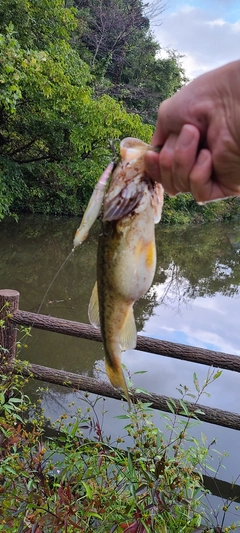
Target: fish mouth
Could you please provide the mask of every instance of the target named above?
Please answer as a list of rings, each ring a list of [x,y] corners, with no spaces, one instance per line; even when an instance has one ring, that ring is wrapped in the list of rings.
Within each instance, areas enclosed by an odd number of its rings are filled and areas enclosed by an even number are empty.
[[[160,145],[152,146],[136,138],[131,137],[127,137],[120,142],[120,154],[122,159],[127,163],[128,163],[144,155],[148,151],[153,151],[157,153],[160,153],[162,146]]]
[[[142,156],[149,149],[149,145],[143,141],[140,140],[136,138],[128,137],[127,137],[120,142],[120,154],[122,159],[127,163],[128,163]]]

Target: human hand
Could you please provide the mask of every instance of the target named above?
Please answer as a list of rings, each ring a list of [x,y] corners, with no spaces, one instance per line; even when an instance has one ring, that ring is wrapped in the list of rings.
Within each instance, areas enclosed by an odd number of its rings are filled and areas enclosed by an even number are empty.
[[[159,109],[157,125],[151,144],[155,146],[160,145],[162,148],[159,155],[153,151],[148,151],[145,158],[147,172],[152,179],[161,182],[166,192],[173,196],[181,192],[191,192],[197,202],[202,203],[232,196],[240,196],[240,61],[236,61],[201,76],[184,87],[172,97],[161,104]]]

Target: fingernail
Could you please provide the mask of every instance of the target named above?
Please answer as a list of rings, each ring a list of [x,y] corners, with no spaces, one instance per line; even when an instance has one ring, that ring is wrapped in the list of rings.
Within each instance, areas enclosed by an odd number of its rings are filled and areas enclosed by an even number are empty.
[[[190,145],[193,139],[193,134],[191,130],[189,130],[189,128],[185,126],[186,127],[183,127],[182,131],[179,137],[179,145],[186,147]]]

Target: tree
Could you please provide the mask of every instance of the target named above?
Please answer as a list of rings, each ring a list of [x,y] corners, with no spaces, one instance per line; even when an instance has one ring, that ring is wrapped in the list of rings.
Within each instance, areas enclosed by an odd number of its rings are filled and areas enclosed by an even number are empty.
[[[92,99],[90,85],[92,77],[88,65],[82,61],[76,49],[71,45],[72,33],[79,25],[75,8],[66,8],[61,0],[6,0],[0,7],[0,194],[0,218],[10,213],[11,209],[23,209],[57,213],[79,213],[85,206],[92,187],[100,173],[110,159],[109,139],[133,134],[149,141],[152,129],[143,126],[139,117],[129,116],[123,108],[108,96]]]
[[[155,124],[158,106],[161,101],[170,96],[187,81],[181,63],[181,56],[174,51],[169,51],[167,59],[160,59],[159,54],[161,49],[150,30],[150,21],[149,17],[156,20],[164,8],[163,4],[154,0],[148,4],[144,3],[140,0],[88,0],[74,0],[78,8],[79,21],[85,20],[85,26],[81,24],[82,32],[78,41],[78,48],[82,57],[87,61],[94,76],[95,91],[98,96],[106,92],[111,96],[123,103],[127,111],[140,114],[144,122]]]
[[[107,70],[116,83],[119,79],[127,48],[133,34],[138,30],[149,28],[149,20],[144,16],[142,8],[142,2],[139,0],[123,0],[118,1],[114,0],[74,0],[76,4],[87,23],[86,30],[82,35],[81,40],[90,51],[92,55],[91,62],[93,68],[97,62],[103,61],[108,63]]]
[[[123,101],[128,112],[138,113],[144,122],[155,126],[158,108],[161,102],[174,94],[187,80],[183,69],[180,62],[181,56],[174,51],[168,51],[168,57],[161,59],[154,56],[151,52],[153,46],[151,42],[148,48],[146,40],[144,44],[140,42],[136,50],[142,49],[139,58],[134,50],[128,57],[129,63],[124,70],[123,81],[121,84],[113,85],[108,90],[110,95],[114,97],[119,101]]]

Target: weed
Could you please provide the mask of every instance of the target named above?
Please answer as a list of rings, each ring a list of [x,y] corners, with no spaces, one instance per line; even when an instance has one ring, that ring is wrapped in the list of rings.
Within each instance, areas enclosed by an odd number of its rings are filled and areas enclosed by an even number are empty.
[[[120,436],[115,443],[110,443],[110,438],[104,436],[104,412],[100,420],[95,406],[100,399],[90,400],[87,392],[84,397],[86,407],[84,411],[78,408],[70,422],[67,422],[67,416],[64,412],[55,424],[55,438],[45,435],[46,420],[40,402],[33,404],[24,392],[25,380],[20,375],[3,373],[0,391],[1,462],[0,471],[0,513],[1,517],[0,532],[45,533],[67,532],[132,533],[193,533],[203,531],[214,532],[214,526],[207,519],[202,500],[206,492],[203,486],[202,475],[206,468],[211,467],[212,444],[207,446],[204,437],[200,443],[190,435],[189,428],[198,421],[192,419],[187,411],[186,397],[193,396],[185,386],[180,386],[182,412],[175,415],[173,401],[168,402],[173,414],[163,416],[165,420],[165,431],[160,431],[154,423],[150,403],[134,403],[131,413],[124,410],[119,418],[126,420],[125,430],[129,443],[127,449],[122,449],[124,438]],[[210,371],[205,382],[201,388],[194,373],[193,379],[196,391],[196,404],[208,385],[219,376],[219,372]],[[92,440],[86,439],[86,430],[90,430]],[[225,514],[230,502],[225,502]],[[224,531],[222,522],[219,532]],[[181,419],[183,412],[187,418]],[[233,523],[232,530],[238,526]]]

